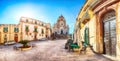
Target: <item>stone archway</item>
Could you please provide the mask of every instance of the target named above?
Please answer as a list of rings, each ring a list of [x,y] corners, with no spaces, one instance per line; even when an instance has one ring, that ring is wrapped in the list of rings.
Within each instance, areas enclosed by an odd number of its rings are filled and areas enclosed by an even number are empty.
[[[114,34],[115,38],[112,38],[114,39],[116,39],[116,18],[116,14],[115,9],[110,8],[110,9],[107,8],[102,10],[98,13],[98,17],[96,17],[97,19],[97,23],[96,21],[97,25],[96,31],[97,35],[96,33],[96,38],[97,42],[96,40],[97,45],[96,43],[97,51],[99,53],[103,53],[111,56],[115,55],[114,56],[116,55],[116,49],[117,48],[114,49],[115,51],[114,50],[115,53],[110,54],[112,53],[110,52],[114,52],[113,51],[107,51],[110,50],[113,48],[112,45],[116,46],[115,47],[117,46],[115,45],[116,44],[116,40],[115,41],[115,43],[115,44],[113,44],[111,43],[111,40],[113,40],[109,38],[114,36],[111,36],[114,31],[115,36]],[[112,22],[113,23],[115,24],[112,26],[110,26]],[[114,28],[115,30],[113,31],[109,31],[112,30]],[[106,30],[109,29],[111,30]],[[109,42],[106,42],[107,41]]]
[[[109,6],[111,7],[105,7],[98,12],[96,14],[96,48],[97,46],[96,51],[98,53],[105,53],[104,50],[104,39],[103,35],[104,37],[104,32],[102,31],[104,31],[103,18],[106,14],[112,12],[110,11],[114,11],[115,13],[114,13],[116,17],[116,12],[116,11],[115,7]]]

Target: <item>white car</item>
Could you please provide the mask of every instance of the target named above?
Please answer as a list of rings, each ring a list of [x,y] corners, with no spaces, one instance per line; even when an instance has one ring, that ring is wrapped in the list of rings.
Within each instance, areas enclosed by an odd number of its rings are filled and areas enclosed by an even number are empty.
[[[41,38],[40,41],[44,41],[48,39],[46,38]]]
[[[8,41],[3,44],[5,45],[11,45],[17,43],[14,41]]]

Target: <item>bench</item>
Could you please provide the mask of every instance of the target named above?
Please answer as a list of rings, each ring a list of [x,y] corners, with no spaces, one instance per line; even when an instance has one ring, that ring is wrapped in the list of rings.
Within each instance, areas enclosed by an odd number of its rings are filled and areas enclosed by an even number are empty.
[[[76,43],[70,43],[69,46],[68,50],[69,49],[70,52],[71,50],[74,51],[74,49],[79,49],[81,47]]]

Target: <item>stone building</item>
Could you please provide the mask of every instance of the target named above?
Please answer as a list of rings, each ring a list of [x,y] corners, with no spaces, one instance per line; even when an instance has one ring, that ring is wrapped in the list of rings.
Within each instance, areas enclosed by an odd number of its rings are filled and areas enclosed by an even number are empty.
[[[13,41],[18,42],[20,39],[21,34],[19,33],[21,32],[20,25],[18,24],[0,24],[0,44],[1,44],[8,41],[12,41],[15,40]]]
[[[53,32],[56,36],[57,38],[57,36],[63,38],[66,38],[69,32],[69,28],[67,24],[66,25],[66,20],[65,19],[62,15],[58,17],[60,18],[57,19],[57,23],[55,24],[54,25],[52,29],[52,34]],[[63,36],[64,37],[62,37],[62,36]]]
[[[93,46],[93,50],[98,53],[104,54],[109,56],[114,57],[120,58],[120,0],[86,0],[86,2],[83,6],[77,17],[75,25],[74,33],[74,37],[75,41],[84,41],[92,46]]]
[[[12,41],[19,42],[21,40],[30,40],[28,41],[34,40],[38,40],[44,38],[50,38],[51,33],[50,24],[51,23],[45,23],[41,21],[34,19],[25,17],[21,17],[19,23],[20,24],[0,24],[0,42],[1,44],[7,41]]]

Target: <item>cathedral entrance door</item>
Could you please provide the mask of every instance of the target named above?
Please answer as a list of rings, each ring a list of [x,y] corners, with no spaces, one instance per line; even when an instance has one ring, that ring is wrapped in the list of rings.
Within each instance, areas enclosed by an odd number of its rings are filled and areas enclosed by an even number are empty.
[[[61,34],[63,34],[63,30],[61,30]]]

